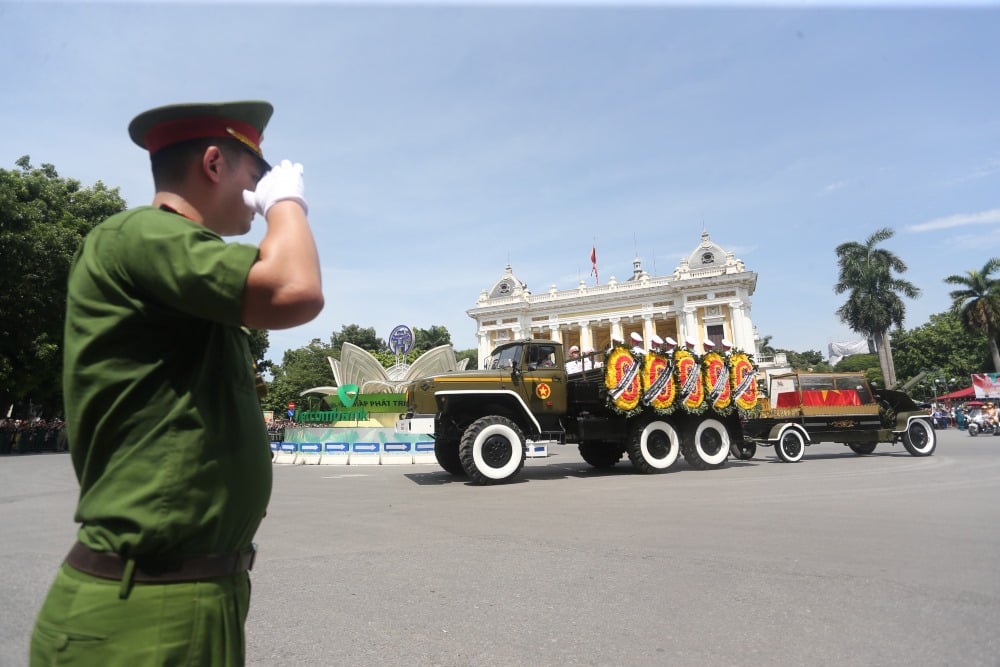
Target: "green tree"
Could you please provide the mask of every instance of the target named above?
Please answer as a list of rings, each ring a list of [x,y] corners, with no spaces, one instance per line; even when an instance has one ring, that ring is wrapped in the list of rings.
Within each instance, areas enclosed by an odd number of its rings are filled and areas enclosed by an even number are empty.
[[[63,329],[65,317],[66,284],[70,263],[83,237],[102,220],[124,209],[125,203],[117,188],[109,189],[99,181],[89,188],[83,188],[79,181],[60,177],[52,164],[42,164],[38,169],[31,165],[29,155],[16,160],[17,170],[0,170],[0,410],[4,416],[12,403],[23,405],[30,402],[45,415],[61,414],[61,381]]]
[[[780,353],[785,353],[788,363],[796,370],[827,372],[831,369],[821,351],[811,350],[804,352],[798,352],[789,350],[780,349],[776,351]]]
[[[979,270],[968,270],[965,275],[950,275],[943,280],[948,284],[962,286],[949,294],[953,302],[952,309],[961,319],[962,324],[969,332],[986,336],[995,372],[1000,372],[1000,351],[998,347],[997,338],[1000,331],[1000,279],[992,278],[992,274],[1000,269],[1000,258],[992,258]]]
[[[478,366],[478,349],[474,348],[468,348],[470,349],[459,350],[455,352],[457,362],[461,362],[462,359],[470,359],[467,365],[467,369],[476,369]]]
[[[335,356],[339,359],[340,349],[346,341],[370,352],[382,351],[388,349],[385,341],[377,336],[375,329],[371,327],[363,328],[356,324],[351,324],[342,327],[341,331],[332,333],[330,340],[330,347],[336,351]]]
[[[946,377],[952,390],[971,386],[971,373],[980,372],[990,361],[989,347],[985,338],[968,336],[959,315],[950,310],[945,312],[931,315],[927,323],[909,330],[894,330],[891,336],[898,377],[907,381],[922,372],[928,373],[924,383],[929,385],[935,379]],[[958,382],[951,384],[950,379],[955,378]]]
[[[439,325],[433,325],[428,329],[414,328],[414,349],[425,352],[441,345],[452,344],[450,333],[446,327]]]
[[[333,356],[333,348],[325,344],[319,339],[313,339],[306,347],[285,351],[281,364],[272,367],[273,379],[268,388],[268,393],[262,403],[265,409],[274,410],[277,415],[284,415],[289,402],[300,402],[302,391],[319,386],[330,386],[335,383],[327,357]]]
[[[262,373],[269,372],[274,366],[273,362],[265,358],[269,345],[269,335],[267,330],[257,329],[249,329],[249,345],[256,369],[258,373]]]
[[[890,228],[881,228],[868,237],[864,243],[848,242],[837,246],[836,251],[840,273],[834,289],[837,294],[848,292],[848,300],[836,311],[838,316],[856,332],[874,338],[884,379],[888,386],[896,383],[896,377],[888,332],[893,325],[901,327],[905,317],[905,306],[899,294],[915,299],[921,291],[911,283],[892,274],[907,271],[905,263],[891,251],[878,247],[878,244],[892,237],[894,233]]]
[[[878,355],[874,354],[853,354],[843,358],[832,368],[836,372],[862,372],[868,381],[877,383],[884,386],[884,377],[881,370]]]

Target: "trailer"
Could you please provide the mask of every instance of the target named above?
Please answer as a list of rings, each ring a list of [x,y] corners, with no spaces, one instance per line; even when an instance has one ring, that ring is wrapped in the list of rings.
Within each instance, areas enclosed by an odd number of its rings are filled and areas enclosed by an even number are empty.
[[[922,457],[932,455],[936,447],[936,435],[928,405],[916,402],[905,392],[874,387],[861,373],[834,373],[795,372],[772,376],[766,397],[761,397],[758,413],[743,422],[743,441],[739,448],[739,458],[752,458],[758,445],[773,447],[778,458],[785,462],[797,462],[803,458],[807,446],[818,442],[842,443],[859,455],[872,454],[880,443],[893,445],[901,443],[912,456]]]

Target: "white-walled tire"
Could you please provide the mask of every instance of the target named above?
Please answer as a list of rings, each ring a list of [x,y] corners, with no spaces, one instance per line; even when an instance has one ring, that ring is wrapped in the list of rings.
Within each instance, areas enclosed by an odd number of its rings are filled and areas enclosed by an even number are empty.
[[[628,456],[635,470],[641,473],[648,474],[664,472],[676,461],[680,452],[680,438],[674,427],[664,421],[653,421],[641,428],[637,425],[630,435],[627,445]]]
[[[710,469],[720,467],[724,465],[729,455],[731,441],[728,431],[723,423],[715,419],[710,418],[697,422],[693,429],[689,427],[687,435],[682,446],[682,451],[688,464],[697,469]]]
[[[914,456],[920,457],[932,455],[936,447],[936,432],[931,425],[925,419],[911,419],[902,438],[904,446],[909,453]]]
[[[805,441],[800,432],[793,428],[789,428],[782,433],[775,445],[775,450],[779,459],[787,463],[797,462],[802,459],[805,449]]]
[[[460,446],[460,455],[462,466],[473,482],[483,485],[488,485],[506,482],[513,478],[523,467],[526,457],[524,436],[516,424],[508,418],[500,416],[487,416],[474,421],[464,432]]]

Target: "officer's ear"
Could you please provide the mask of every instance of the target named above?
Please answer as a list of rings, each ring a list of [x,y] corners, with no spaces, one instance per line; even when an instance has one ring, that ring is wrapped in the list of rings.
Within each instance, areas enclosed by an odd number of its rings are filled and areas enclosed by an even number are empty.
[[[225,161],[225,156],[222,150],[216,145],[210,145],[203,151],[201,163],[202,171],[206,177],[214,183],[218,183],[221,179],[222,166]]]

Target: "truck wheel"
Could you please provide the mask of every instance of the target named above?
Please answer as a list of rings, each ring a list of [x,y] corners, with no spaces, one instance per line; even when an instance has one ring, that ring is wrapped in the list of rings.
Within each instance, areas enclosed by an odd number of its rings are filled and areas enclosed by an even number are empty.
[[[439,465],[447,472],[457,476],[465,476],[466,473],[462,465],[459,453],[459,441],[455,439],[441,438],[436,437],[434,443],[434,451],[435,457]]]
[[[848,445],[852,451],[859,455],[868,455],[873,453],[876,447],[876,443],[853,443]]]
[[[730,454],[735,458],[742,460],[749,460],[753,458],[757,449],[757,445],[752,441],[744,440],[739,442],[734,441],[730,448]]]
[[[587,441],[579,443],[579,448],[580,454],[584,461],[594,467],[600,469],[605,469],[614,467],[620,460],[623,453],[617,443],[602,441]]]
[[[804,454],[805,446],[805,442],[800,432],[794,429],[788,429],[783,433],[775,444],[775,449],[779,459],[785,462],[791,463],[801,460]]]
[[[515,476],[523,466],[526,458],[525,445],[525,438],[516,424],[508,418],[500,416],[487,416],[474,421],[466,430],[460,443],[460,457],[463,468],[476,484],[488,485],[506,482]]]
[[[912,419],[908,425],[902,439],[904,446],[911,455],[920,457],[932,455],[936,447],[936,432],[926,420],[920,419]]]
[[[661,421],[652,421],[641,428],[637,424],[633,429],[627,444],[628,457],[636,471],[645,474],[664,472],[677,460],[680,449],[680,439],[675,429],[668,423]]]
[[[715,419],[705,419],[698,422],[693,432],[683,441],[682,450],[686,461],[694,468],[703,470],[721,467],[727,460],[731,443],[730,437],[725,425]]]

